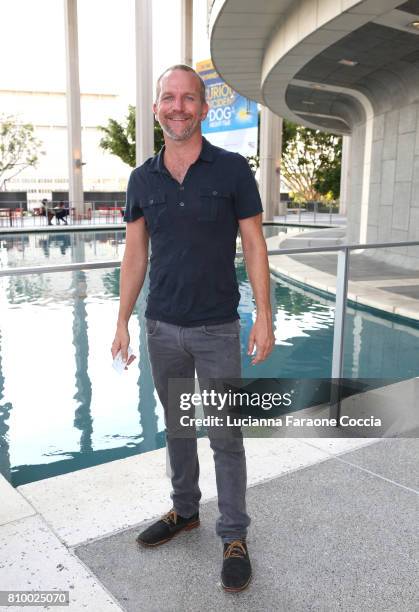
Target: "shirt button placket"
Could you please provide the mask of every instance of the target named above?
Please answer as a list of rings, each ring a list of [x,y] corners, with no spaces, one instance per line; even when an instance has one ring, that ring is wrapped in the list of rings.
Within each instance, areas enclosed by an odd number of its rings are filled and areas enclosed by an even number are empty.
[[[179,204],[180,207],[184,207],[185,205],[186,204],[182,201],[180,201]],[[184,191],[184,186],[182,185],[179,186],[179,191]]]

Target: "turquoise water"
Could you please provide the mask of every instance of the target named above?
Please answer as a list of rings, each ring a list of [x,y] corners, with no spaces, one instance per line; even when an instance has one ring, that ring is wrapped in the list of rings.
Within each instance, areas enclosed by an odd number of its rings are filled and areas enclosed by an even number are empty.
[[[118,307],[119,267],[98,270],[36,274],[0,278],[0,472],[16,486],[25,483],[158,448],[164,445],[162,409],[154,389],[146,352],[144,321],[145,297],[140,295],[130,322],[131,341],[137,360],[122,377],[111,368],[110,350]],[[272,299],[276,345],[268,361],[253,367],[246,353],[247,338],[254,318],[254,301],[243,263],[238,260],[237,271],[241,295],[240,307],[243,377],[325,378],[330,376],[331,367],[334,303],[278,281],[272,283]],[[362,378],[408,378],[419,375],[419,329],[349,307],[345,338],[344,376]],[[103,232],[97,245],[89,232],[87,243],[83,235],[69,234],[70,242],[62,256],[71,261],[117,259],[122,255],[124,235],[120,232],[108,232],[107,241]],[[25,250],[25,264],[19,261],[19,250],[7,249],[15,265],[33,265],[32,257],[38,263],[58,263],[63,245],[51,241],[46,256],[45,245],[28,244]]]

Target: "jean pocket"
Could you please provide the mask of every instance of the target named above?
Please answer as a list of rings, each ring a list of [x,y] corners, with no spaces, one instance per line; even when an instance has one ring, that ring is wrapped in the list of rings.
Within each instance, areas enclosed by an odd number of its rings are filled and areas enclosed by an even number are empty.
[[[238,338],[240,335],[240,320],[234,320],[236,321],[226,323],[209,325],[204,325],[203,328],[204,333],[210,336],[221,337],[232,337]]]
[[[231,200],[231,194],[224,191],[220,191],[216,188],[200,188],[200,209],[198,217],[198,221],[216,221],[222,206],[226,206]]]
[[[157,331],[159,323],[159,322],[160,321],[147,318],[146,321],[146,331],[148,336],[150,337],[155,335]]]
[[[167,216],[167,203],[166,194],[162,192],[154,192],[141,202],[141,206],[143,210],[148,229],[151,231],[155,231],[161,224]]]

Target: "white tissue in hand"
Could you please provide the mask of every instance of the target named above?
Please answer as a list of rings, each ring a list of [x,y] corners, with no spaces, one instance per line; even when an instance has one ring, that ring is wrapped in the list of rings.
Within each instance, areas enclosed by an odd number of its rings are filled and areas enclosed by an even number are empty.
[[[113,367],[117,372],[121,374],[125,371],[126,364],[127,363],[122,360],[122,355],[121,350],[119,350],[113,361],[112,365]],[[127,352],[128,358],[128,360],[131,355],[133,355],[133,351],[131,347],[129,345]]]

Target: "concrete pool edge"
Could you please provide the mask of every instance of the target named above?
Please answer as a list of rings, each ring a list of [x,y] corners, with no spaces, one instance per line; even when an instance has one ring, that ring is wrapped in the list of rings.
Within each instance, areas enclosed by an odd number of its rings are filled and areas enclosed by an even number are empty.
[[[394,295],[384,291],[379,287],[372,284],[370,280],[353,282],[348,280],[348,303],[358,307],[381,313],[385,313],[396,318],[401,322],[419,323],[419,302],[415,299],[400,295]],[[289,280],[290,283],[294,282],[299,285],[318,292],[322,296],[334,300],[336,292],[336,277],[295,260],[288,255],[269,256],[269,266],[271,273],[279,279]],[[285,237],[272,237],[267,239],[268,251],[280,248],[281,243],[292,235],[288,233]]]
[[[9,514],[6,524],[37,513],[44,518],[52,530],[66,546],[76,546],[93,539],[136,525],[165,511],[170,503],[170,482],[166,475],[166,449],[162,448],[153,451],[23,485],[15,489],[8,483],[10,496],[19,496],[24,506],[24,513]],[[249,487],[351,450],[381,440],[376,438],[339,439],[321,438],[265,438],[261,446],[259,438],[246,438],[245,443],[249,474],[248,483]],[[203,502],[216,498],[216,486],[212,455],[207,438],[200,438],[198,442],[201,470],[200,483]]]

